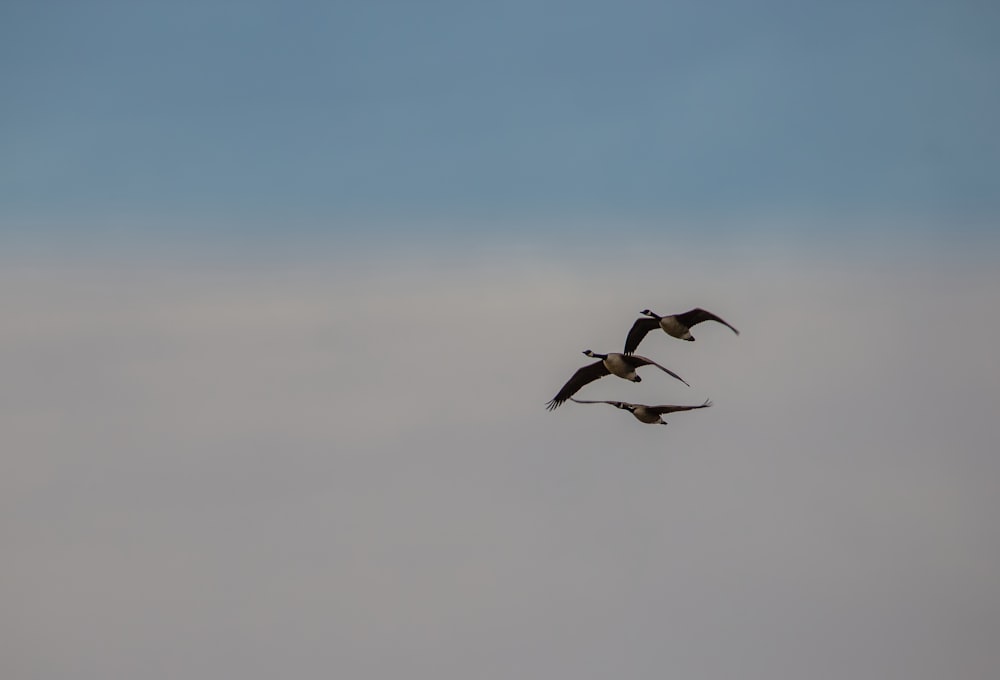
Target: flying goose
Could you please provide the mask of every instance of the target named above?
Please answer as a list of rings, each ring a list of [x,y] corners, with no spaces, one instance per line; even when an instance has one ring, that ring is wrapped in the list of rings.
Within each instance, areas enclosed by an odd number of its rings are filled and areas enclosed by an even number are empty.
[[[706,400],[703,404],[694,406],[670,405],[663,405],[651,406],[618,401],[606,401],[600,400],[596,401],[580,400],[570,397],[573,402],[589,404],[602,403],[613,405],[617,408],[630,411],[635,418],[644,423],[651,424],[669,424],[661,419],[661,415],[667,413],[699,409],[712,406],[712,401]]]
[[[624,350],[624,354],[632,354],[648,332],[658,327],[673,337],[689,341],[695,341],[689,330],[697,324],[706,321],[716,321],[728,327],[739,336],[739,331],[734,327],[716,315],[701,308],[696,308],[684,313],[665,316],[661,316],[647,309],[640,313],[651,318],[640,318],[635,321],[627,336]]]
[[[636,369],[645,365],[654,365],[690,387],[680,376],[650,359],[639,355],[631,355],[627,356],[621,353],[597,354],[588,349],[582,353],[601,360],[578,369],[552,400],[547,403],[547,410],[553,410],[559,406],[585,385],[604,376],[612,374],[634,382],[640,382],[641,378],[636,373]]]

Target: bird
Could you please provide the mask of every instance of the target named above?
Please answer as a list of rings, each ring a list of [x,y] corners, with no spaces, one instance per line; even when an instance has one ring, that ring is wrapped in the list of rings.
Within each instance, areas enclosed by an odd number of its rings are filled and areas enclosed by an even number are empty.
[[[683,383],[690,386],[683,378],[652,360],[643,356],[618,353],[598,354],[588,349],[581,352],[586,355],[600,360],[577,370],[552,400],[547,403],[547,410],[553,410],[559,406],[585,385],[604,376],[612,374],[633,382],[641,382],[641,377],[636,374],[636,369],[645,365],[654,365]]]
[[[617,401],[609,401],[599,400],[595,401],[579,400],[571,397],[570,399],[577,403],[591,404],[602,403],[613,405],[617,408],[630,411],[634,417],[643,423],[668,425],[666,421],[662,420],[661,415],[667,413],[699,409],[712,406],[712,401],[706,400],[703,404],[691,406],[679,405],[661,405],[653,406]]]
[[[629,355],[633,353],[648,332],[658,327],[671,336],[688,341],[696,340],[691,334],[690,329],[697,324],[706,321],[716,321],[730,328],[738,336],[740,331],[716,315],[701,308],[696,308],[687,312],[665,316],[661,316],[647,309],[640,313],[650,318],[640,318],[635,321],[627,336],[624,349],[624,354]]]

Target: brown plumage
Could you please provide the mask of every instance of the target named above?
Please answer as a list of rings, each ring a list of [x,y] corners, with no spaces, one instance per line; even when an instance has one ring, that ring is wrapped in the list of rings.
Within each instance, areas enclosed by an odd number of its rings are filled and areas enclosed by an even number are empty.
[[[650,318],[640,318],[635,321],[627,336],[624,349],[624,354],[628,355],[635,351],[640,343],[649,331],[659,328],[671,336],[688,341],[695,341],[689,330],[694,326],[705,321],[716,321],[726,326],[739,336],[739,331],[723,319],[712,313],[700,308],[696,308],[687,312],[673,315],[661,316],[647,309],[640,312]]]
[[[548,410],[553,410],[559,406],[585,385],[607,375],[614,375],[635,382],[641,382],[641,377],[636,374],[636,369],[645,365],[653,365],[687,385],[689,384],[675,373],[646,357],[635,355],[626,355],[619,353],[597,354],[588,349],[583,351],[585,355],[601,359],[601,360],[578,369],[552,400],[547,403]]]
[[[605,401],[601,400],[593,401],[571,398],[573,402],[590,404],[599,403],[610,404],[620,409],[627,410],[641,422],[649,424],[668,424],[662,420],[661,415],[667,413],[699,409],[712,406],[712,401],[706,400],[703,404],[690,406],[678,405],[661,405],[653,406],[617,401]]]

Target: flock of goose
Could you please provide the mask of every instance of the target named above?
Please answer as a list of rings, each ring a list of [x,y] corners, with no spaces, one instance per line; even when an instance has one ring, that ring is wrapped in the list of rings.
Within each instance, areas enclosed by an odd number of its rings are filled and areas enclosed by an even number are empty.
[[[595,401],[575,399],[573,395],[587,384],[608,375],[614,375],[633,382],[642,382],[636,370],[642,366],[653,365],[688,386],[687,382],[677,374],[649,358],[633,353],[649,332],[659,328],[672,337],[688,341],[695,341],[690,331],[693,326],[706,321],[714,321],[725,325],[738,335],[738,330],[718,316],[701,308],[696,308],[684,313],[662,316],[646,309],[641,312],[643,316],[636,320],[627,335],[623,352],[600,354],[587,349],[582,353],[598,360],[577,370],[547,405],[547,410],[553,410],[568,400],[585,404],[604,403],[628,411],[641,422],[649,424],[668,424],[662,418],[662,414],[706,408],[712,405],[710,399],[699,405],[658,405],[654,406],[618,401],[599,400]]]

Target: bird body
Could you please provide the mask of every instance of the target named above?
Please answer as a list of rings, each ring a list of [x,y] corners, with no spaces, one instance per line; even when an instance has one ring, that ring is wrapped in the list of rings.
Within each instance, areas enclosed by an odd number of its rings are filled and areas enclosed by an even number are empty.
[[[644,424],[669,424],[660,417],[666,413],[699,409],[712,406],[712,402],[707,399],[703,404],[691,406],[675,405],[659,405],[653,406],[617,401],[608,401],[600,400],[596,401],[584,400],[579,400],[571,397],[571,400],[577,403],[603,403],[612,405],[617,408],[630,411],[634,417]]]
[[[682,340],[691,341],[695,340],[690,330],[694,325],[709,320],[718,322],[728,327],[738,335],[740,331],[716,315],[701,308],[696,308],[684,313],[664,316],[659,315],[647,309],[641,312],[646,318],[640,318],[635,321],[626,338],[624,352],[627,356],[634,351],[649,331],[659,328],[671,336]]]
[[[695,339],[691,336],[690,329],[678,320],[676,316],[671,315],[658,318],[660,319],[651,318],[651,320],[657,321],[660,328],[673,337],[691,341]]]
[[[624,355],[619,353],[608,353],[602,360],[603,365],[609,373],[628,380],[636,382],[640,382],[641,378],[637,375],[635,363],[628,361]]]
[[[636,371],[640,366],[653,365],[687,385],[689,384],[675,373],[646,357],[619,353],[597,354],[588,349],[582,352],[586,355],[600,360],[578,369],[557,394],[547,405],[548,410],[553,410],[559,406],[585,385],[607,375],[614,375],[633,382],[641,382],[641,377],[637,375]]]

